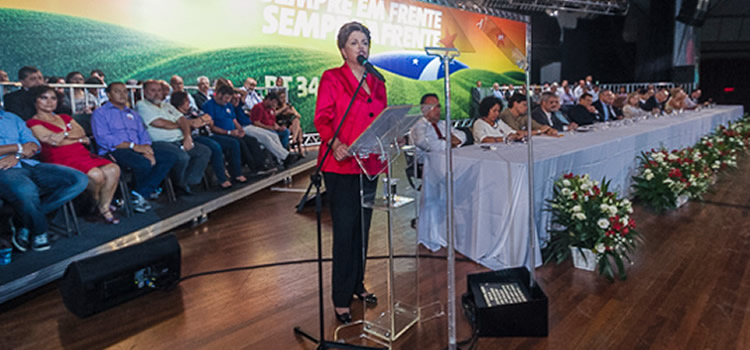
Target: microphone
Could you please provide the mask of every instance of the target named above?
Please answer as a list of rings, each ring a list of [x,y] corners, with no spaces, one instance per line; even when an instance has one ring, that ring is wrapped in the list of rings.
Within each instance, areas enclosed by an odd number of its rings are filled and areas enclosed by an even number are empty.
[[[378,79],[384,82],[385,82],[385,78],[363,55],[358,55],[357,58],[358,63],[366,68],[367,71],[372,74]]]

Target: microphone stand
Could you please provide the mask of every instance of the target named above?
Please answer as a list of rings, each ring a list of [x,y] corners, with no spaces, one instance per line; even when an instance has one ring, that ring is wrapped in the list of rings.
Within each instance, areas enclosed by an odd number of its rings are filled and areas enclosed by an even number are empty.
[[[318,344],[317,350],[332,349],[347,349],[370,350],[377,350],[382,348],[367,347],[329,341],[325,340],[325,326],[324,307],[323,284],[322,229],[321,226],[322,201],[321,194],[322,168],[332,149],[333,142],[337,137],[345,121],[362,85],[366,79],[368,73],[366,69],[363,74],[344,114],[321,160],[314,173],[310,176],[311,182],[297,207],[297,212],[301,211],[308,200],[309,195],[313,186],[315,186],[316,192],[315,204],[317,232],[317,255],[318,289],[319,315],[319,338],[316,338],[303,330],[298,326],[294,328],[294,333]]]

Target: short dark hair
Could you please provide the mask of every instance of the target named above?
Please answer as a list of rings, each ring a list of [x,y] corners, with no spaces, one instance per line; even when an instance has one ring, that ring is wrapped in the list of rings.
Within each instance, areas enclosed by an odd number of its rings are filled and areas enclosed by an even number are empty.
[[[178,108],[179,107],[189,100],[188,95],[186,92],[182,91],[176,91],[174,92],[173,92],[170,98],[170,102],[173,106]]]
[[[369,29],[361,23],[354,21],[344,24],[339,30],[337,36],[337,44],[339,49],[344,48],[349,37],[354,31],[359,31],[364,33],[368,41],[368,47],[371,42],[371,37]]]
[[[591,94],[587,93],[584,92],[579,98],[579,101],[585,98],[590,97],[594,97]]]
[[[503,107],[502,101],[498,98],[494,96],[488,96],[481,100],[479,107],[479,114],[481,118],[488,115],[490,110],[496,105],[500,106],[501,112]]]
[[[33,103],[35,104],[36,103],[36,99],[40,97],[40,96],[49,91],[53,92],[57,98],[57,94],[54,88],[53,88],[48,85],[38,85],[40,86],[36,86],[29,89],[29,94],[31,95]]]
[[[68,73],[65,78],[66,83],[70,83],[72,78],[76,75],[81,75],[83,78],[83,74],[81,72],[77,71],[73,71],[73,72]]]
[[[122,82],[118,81],[114,82],[112,82],[108,84],[109,85],[105,88],[105,92],[108,93],[110,93],[112,89],[113,86],[118,85],[126,86],[126,84]]]
[[[265,95],[264,100],[276,100],[277,102],[281,102],[279,96],[276,92],[272,91],[270,91]]]
[[[421,105],[425,104],[426,99],[430,97],[433,97],[439,100],[439,97],[434,93],[427,93],[421,97],[420,104]]]
[[[99,78],[95,77],[89,77],[85,79],[84,83],[87,84],[95,85],[99,84],[100,85],[104,83]]]
[[[514,93],[509,99],[508,103],[508,107],[511,108],[517,103],[519,103],[527,101],[526,95],[524,94],[518,93]]]
[[[234,94],[234,90],[231,86],[227,85],[220,85],[216,90],[216,95],[225,95],[229,94],[230,95]]]
[[[99,69],[94,69],[90,72],[90,76],[94,74],[95,73],[102,77],[105,77],[105,75],[103,71]]]
[[[19,81],[23,80],[28,76],[35,73],[40,72],[36,67],[30,66],[23,66],[18,72],[18,77]]]

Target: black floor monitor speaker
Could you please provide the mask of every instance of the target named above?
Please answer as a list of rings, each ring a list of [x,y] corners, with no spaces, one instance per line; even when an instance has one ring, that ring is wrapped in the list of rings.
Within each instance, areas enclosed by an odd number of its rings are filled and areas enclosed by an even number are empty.
[[[477,332],[480,337],[544,337],[548,335],[548,298],[536,282],[532,288],[529,283],[530,277],[528,270],[523,267],[514,268],[469,275],[467,279],[468,291],[466,301],[471,304],[472,312]]]
[[[68,266],[59,285],[64,304],[74,314],[82,318],[92,315],[147,293],[156,288],[169,286],[178,281],[180,277],[181,251],[176,237],[172,233],[121,249],[74,262]]]

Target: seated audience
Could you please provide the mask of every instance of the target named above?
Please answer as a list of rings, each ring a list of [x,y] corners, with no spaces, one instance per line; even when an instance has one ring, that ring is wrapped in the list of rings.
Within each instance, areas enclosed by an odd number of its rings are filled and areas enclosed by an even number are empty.
[[[479,106],[479,112],[480,118],[476,120],[473,126],[473,134],[475,142],[480,143],[490,143],[503,142],[505,137],[511,141],[523,138],[516,131],[499,119],[500,114],[502,107],[502,101],[492,96],[488,96],[483,99]]]
[[[73,106],[74,114],[91,114],[97,106],[97,101],[96,96],[92,94],[83,88],[73,88],[73,96],[70,96],[68,89],[67,101],[69,105]],[[67,84],[85,84],[86,82],[81,72],[69,72],[65,79]]]
[[[288,150],[290,132],[288,128],[277,123],[274,113],[280,104],[279,97],[275,92],[269,92],[265,97],[262,103],[256,104],[250,112],[250,118],[253,125],[273,132],[277,134],[284,148]]]
[[[639,107],[639,92],[634,92],[629,94],[626,100],[626,104],[623,107],[622,111],[625,118],[634,118],[642,116],[647,113]]]
[[[172,104],[165,102],[162,98],[165,88],[166,82],[162,83],[154,80],[149,80],[143,83],[144,100],[139,101],[136,105],[136,109],[146,124],[148,132],[152,141],[152,149],[171,154],[176,158],[176,162],[172,168],[172,172],[176,188],[185,194],[193,193],[190,187],[200,183],[211,155],[211,150],[203,144],[197,144],[193,142],[190,123]]]
[[[500,113],[500,119],[514,130],[521,136],[527,136],[527,118],[528,106],[526,96],[519,94],[514,94],[508,102],[508,108],[504,110]],[[532,119],[532,133],[535,135],[547,134],[548,135],[557,135],[557,130],[546,124],[542,124]],[[546,91],[543,96],[554,96],[554,95]]]
[[[573,89],[573,93],[576,100],[580,100],[580,97],[585,93],[589,93],[590,89],[587,85],[585,80],[579,80],[578,85]]]
[[[268,112],[273,111],[269,106],[269,98],[264,99],[261,103],[255,105],[251,111],[247,113],[241,108],[240,104],[242,100],[239,94],[236,93],[232,100],[237,116],[237,120],[242,127],[246,134],[258,140],[279,162],[288,167],[299,159],[299,155],[288,151],[283,145],[278,134],[275,131],[267,129],[252,122],[252,115],[253,111],[257,111],[261,108]],[[274,92],[269,92],[267,96],[276,96]]]
[[[58,108],[53,112],[60,114],[66,114],[71,115],[72,111],[71,107],[68,103],[67,99],[65,95],[65,88],[61,87],[55,87],[54,90],[56,94],[57,98],[57,102]],[[47,84],[65,84],[64,78],[58,77],[52,77],[47,78]]]
[[[92,130],[101,155],[111,154],[120,166],[132,169],[134,176],[134,189],[131,193],[134,210],[144,212],[152,208],[145,197],[154,199],[158,197],[158,186],[167,175],[177,160],[173,154],[156,150],[151,147],[152,141],[139,114],[135,111],[127,107],[128,92],[125,85],[118,81],[107,86],[108,102],[95,110],[92,117]]]
[[[670,93],[671,97],[669,99],[666,103],[664,109],[665,113],[671,114],[671,113],[680,111],[684,109],[685,102],[687,95],[681,88],[677,87],[672,89]]]
[[[575,130],[578,126],[575,122],[571,122],[559,111],[560,107],[559,98],[551,92],[542,94],[541,103],[540,105],[532,111],[532,119],[539,124],[550,127],[555,130],[559,131],[570,130]]]
[[[197,78],[197,90],[195,94],[193,94],[193,98],[197,107],[202,109],[203,104],[212,98],[209,92],[210,86],[210,82],[207,76],[201,76]]]
[[[98,104],[101,106],[107,101],[107,97],[105,89],[106,86],[105,75],[103,71],[99,69],[95,69],[90,72],[90,78],[94,78],[98,79],[99,83],[105,86],[105,87],[97,89]]]
[[[181,76],[174,74],[169,80],[169,84],[172,88],[172,94],[178,91],[185,91],[185,82],[183,81]],[[190,107],[191,111],[199,111],[198,105],[195,104],[195,99],[189,93],[187,99],[190,103]],[[169,96],[163,100],[169,101]],[[203,112],[199,113],[203,115]]]
[[[236,138],[230,136],[214,134],[211,130],[213,123],[211,116],[205,113],[199,116],[194,116],[187,93],[183,91],[176,91],[171,95],[170,103],[190,121],[192,132],[192,137],[194,142],[202,144],[211,150],[211,157],[210,161],[215,175],[222,189],[232,187],[232,183],[227,177],[225,166],[225,152],[229,165],[229,173],[236,182],[244,183],[248,180],[242,175],[242,158],[240,145],[240,141]]]
[[[44,84],[44,79],[41,72],[37,68],[29,66],[23,66],[18,73],[18,79],[22,86],[22,88],[4,96],[4,107],[6,111],[13,113],[23,119],[24,121],[30,119],[36,112],[33,99],[29,93],[28,90],[33,87]]]
[[[593,106],[597,109],[598,113],[599,121],[602,122],[610,121],[618,119],[622,119],[622,111],[618,109],[613,107],[615,96],[610,90],[603,90],[598,101],[593,102]]]
[[[254,107],[254,105],[261,102],[263,98],[259,94],[256,89],[257,85],[257,81],[250,77],[245,80],[243,87],[239,88],[247,92],[247,94],[244,100],[244,105],[243,109],[250,110]]]
[[[211,127],[211,131],[216,134],[232,136],[242,141],[240,144],[242,156],[245,163],[252,172],[257,174],[266,170],[270,170],[275,167],[267,163],[272,161],[266,157],[257,139],[249,135],[247,135],[239,123],[234,108],[230,102],[234,94],[234,89],[226,84],[217,88],[215,98],[208,100],[202,107],[203,111],[210,115],[215,123]]]
[[[701,104],[700,100],[702,93],[701,89],[696,89],[691,92],[685,100],[685,106],[683,106],[687,109],[695,109]]]
[[[82,127],[70,116],[66,114],[55,114],[54,112],[57,107],[58,98],[54,89],[45,85],[32,88],[30,92],[35,99],[36,114],[26,122],[36,138],[43,144],[40,155],[43,162],[66,166],[80,171],[88,176],[88,185],[87,189],[93,200],[96,213],[102,217],[105,222],[112,224],[119,224],[119,219],[114,216],[110,207],[114,194],[117,189],[120,173],[119,167],[108,160],[91,154],[85,145],[89,145],[90,141]]]
[[[584,93],[579,100],[579,103],[576,105],[571,107],[568,112],[569,119],[574,122],[580,126],[587,125],[591,125],[599,120],[598,112],[596,108],[592,105],[592,98],[590,94]]]
[[[424,158],[424,154],[428,152],[441,152],[446,150],[446,124],[444,120],[440,120],[441,114],[441,106],[437,95],[433,93],[428,93],[422,97],[420,103],[422,110],[423,118],[420,118],[412,128],[410,134],[412,139],[412,143],[416,146],[417,164],[423,164]],[[461,131],[453,128],[450,140],[452,147],[459,147],[466,142],[466,135]]]
[[[48,224],[46,216],[76,197],[86,188],[88,181],[86,175],[74,169],[64,166],[43,163],[30,159],[40,150],[40,144],[22,120],[14,114],[0,109],[0,199],[13,209],[23,228],[16,229],[12,238],[13,243],[19,251],[24,252],[29,249],[36,251],[48,250],[51,246],[47,232]]]
[[[640,107],[644,110],[655,114],[660,113],[664,110],[664,105],[668,97],[668,92],[663,89],[656,92],[652,94]],[[649,89],[649,95],[651,94]]]
[[[566,84],[566,85],[563,86],[562,91],[560,94],[560,99],[562,107],[563,106],[571,106],[576,104],[576,98],[572,91],[571,90],[570,86]]]
[[[294,106],[291,105],[288,101],[288,97],[286,91],[279,92],[279,105],[275,111],[276,121],[280,125],[288,128],[291,134],[290,142],[297,144],[299,149],[298,150],[300,154],[302,153],[301,146],[304,141],[303,132],[301,126],[301,116]]]

